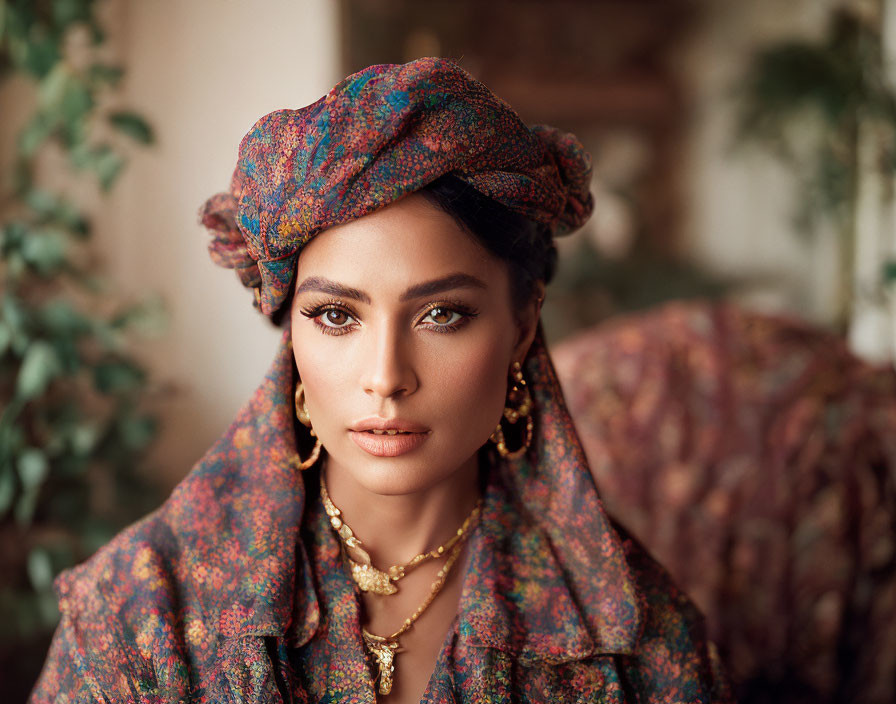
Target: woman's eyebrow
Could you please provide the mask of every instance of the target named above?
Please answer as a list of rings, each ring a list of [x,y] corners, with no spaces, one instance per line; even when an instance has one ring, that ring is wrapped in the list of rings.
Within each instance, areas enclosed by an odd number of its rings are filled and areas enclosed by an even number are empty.
[[[440,278],[414,285],[409,288],[401,295],[400,300],[405,301],[431,295],[453,289],[460,288],[487,288],[486,283],[474,276],[464,273],[454,273]]]
[[[307,291],[312,291],[324,293],[343,298],[351,298],[370,305],[371,300],[369,296],[364,292],[354,288],[340,284],[331,280],[321,277],[312,276],[304,280],[297,288],[295,292],[296,296]]]
[[[405,301],[438,293],[457,288],[487,288],[486,283],[474,276],[464,273],[454,273],[432,280],[411,286],[400,296],[400,301]],[[370,305],[371,300],[368,294],[358,289],[341,284],[323,277],[312,276],[304,280],[296,289],[295,296],[304,292],[313,291],[356,300]]]

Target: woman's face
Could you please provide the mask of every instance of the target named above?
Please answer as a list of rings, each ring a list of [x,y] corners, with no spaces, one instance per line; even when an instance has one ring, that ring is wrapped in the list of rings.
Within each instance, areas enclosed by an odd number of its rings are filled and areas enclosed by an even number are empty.
[[[294,354],[313,428],[328,453],[333,470],[348,472],[363,488],[378,494],[411,494],[434,486],[470,463],[496,426],[505,404],[509,366],[523,359],[535,333],[536,305],[523,321],[514,313],[506,265],[489,253],[451,217],[416,193],[370,215],[320,233],[305,247],[299,258],[291,324]]]

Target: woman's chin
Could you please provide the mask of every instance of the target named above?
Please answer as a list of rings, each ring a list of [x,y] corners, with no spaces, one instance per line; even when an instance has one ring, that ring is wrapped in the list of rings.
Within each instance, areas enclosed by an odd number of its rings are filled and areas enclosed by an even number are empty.
[[[352,481],[369,493],[384,496],[395,496],[417,494],[441,485],[455,475],[460,478],[463,473],[460,469],[467,463],[461,460],[457,466],[444,466],[444,457],[437,452],[433,453],[424,450],[425,443],[418,449],[391,456],[379,456],[371,454],[349,442],[345,452],[335,456],[331,453],[328,459],[329,466],[328,472],[336,471],[344,476],[348,475]]]

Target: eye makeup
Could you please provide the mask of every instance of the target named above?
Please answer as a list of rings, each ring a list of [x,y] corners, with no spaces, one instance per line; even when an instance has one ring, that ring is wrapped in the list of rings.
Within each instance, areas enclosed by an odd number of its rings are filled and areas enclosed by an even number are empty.
[[[322,333],[330,335],[342,335],[351,331],[351,326],[347,325],[329,324],[321,320],[322,316],[331,315],[335,313],[344,315],[348,319],[357,322],[356,316],[346,304],[340,300],[335,299],[331,299],[326,301],[301,308],[300,313],[307,318],[312,320]]]
[[[445,312],[461,316],[453,322],[443,323],[426,324],[427,328],[435,332],[442,333],[453,332],[457,331],[479,315],[478,311],[458,301],[444,301],[428,304],[418,323],[422,323],[425,318],[432,315],[436,311],[440,313]]]
[[[455,332],[479,315],[479,312],[461,301],[436,301],[426,305],[423,311],[417,318],[417,325],[434,332],[443,333]],[[307,318],[312,320],[322,333],[332,335],[342,335],[352,331],[359,322],[359,318],[347,304],[337,299],[330,299],[300,308],[300,313]],[[434,321],[428,323],[424,320],[435,312],[439,315],[449,314],[453,321],[442,323]]]

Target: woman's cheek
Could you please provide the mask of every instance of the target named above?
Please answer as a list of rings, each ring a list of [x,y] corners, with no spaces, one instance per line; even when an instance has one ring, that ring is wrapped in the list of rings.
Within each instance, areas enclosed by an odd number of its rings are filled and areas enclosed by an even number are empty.
[[[296,366],[305,390],[305,399],[313,427],[319,430],[323,434],[328,434],[332,427],[352,419],[342,419],[339,411],[331,405],[346,397],[343,379],[346,371],[344,365],[337,364],[335,358],[320,351],[314,351],[311,345],[302,346],[302,340],[294,338]]]
[[[444,409],[452,415],[459,431],[485,433],[486,437],[491,433],[502,412],[507,388],[507,369],[509,365],[509,352],[488,340],[486,344],[468,347],[447,358],[443,355],[438,364],[440,371],[429,377],[438,380],[437,398],[441,399]]]

